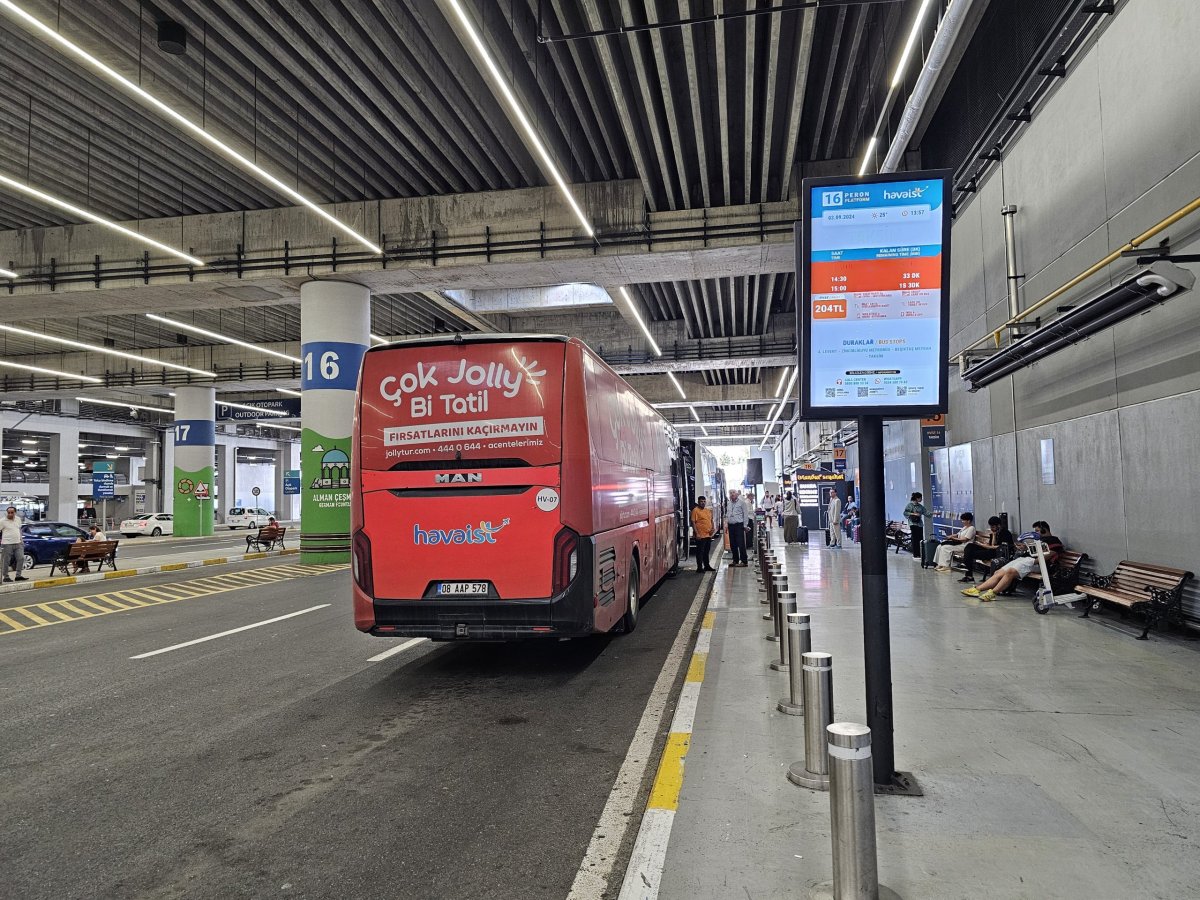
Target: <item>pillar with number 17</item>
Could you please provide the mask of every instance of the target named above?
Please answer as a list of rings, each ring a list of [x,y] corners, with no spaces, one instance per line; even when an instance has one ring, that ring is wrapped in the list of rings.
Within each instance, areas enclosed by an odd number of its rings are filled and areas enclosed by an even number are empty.
[[[215,391],[213,387],[183,386],[176,388],[174,434],[174,481],[170,487],[174,494],[173,511],[174,534],[184,536],[206,536],[214,533],[213,499],[214,495]]]
[[[361,361],[370,341],[370,292],[365,286],[339,281],[312,281],[301,285],[302,427],[301,452],[301,562],[313,564],[348,561],[350,549],[350,463],[355,389]]]

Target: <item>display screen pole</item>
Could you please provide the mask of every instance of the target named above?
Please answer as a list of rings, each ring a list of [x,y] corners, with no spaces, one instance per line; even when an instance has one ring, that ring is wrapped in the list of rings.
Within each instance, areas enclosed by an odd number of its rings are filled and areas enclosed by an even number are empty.
[[[879,785],[892,785],[895,779],[894,729],[891,670],[889,601],[885,531],[884,461],[883,450],[883,421],[881,416],[865,415],[858,419],[860,534],[862,577],[864,652],[867,725],[871,729],[874,782]]]

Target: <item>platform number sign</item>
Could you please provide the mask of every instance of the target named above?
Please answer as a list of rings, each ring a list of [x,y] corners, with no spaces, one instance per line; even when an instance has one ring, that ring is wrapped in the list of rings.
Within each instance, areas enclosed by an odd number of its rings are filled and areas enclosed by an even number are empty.
[[[366,347],[359,344],[344,342],[312,342],[302,345],[301,390],[355,390],[359,371]]]
[[[215,442],[215,424],[213,420],[197,419],[176,420],[173,430],[175,447],[198,446],[212,446]]]

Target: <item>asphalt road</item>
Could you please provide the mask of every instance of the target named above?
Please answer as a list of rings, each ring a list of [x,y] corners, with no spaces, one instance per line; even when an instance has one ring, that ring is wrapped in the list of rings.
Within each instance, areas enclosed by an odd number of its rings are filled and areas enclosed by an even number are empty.
[[[154,556],[162,556],[176,550],[183,552],[210,550],[226,552],[244,552],[247,532],[244,528],[234,531],[222,530],[209,537],[198,538],[148,537],[126,537],[115,531],[108,532],[112,538],[120,541],[119,558],[122,564],[129,564],[136,560]]]
[[[278,896],[312,898],[565,898],[662,664],[700,582],[690,571],[664,583],[646,605],[633,635],[564,642],[499,645],[420,644],[377,663],[368,659],[400,642],[361,636],[351,623],[345,570],[211,594],[0,636],[0,786],[3,896],[18,898],[214,898]],[[137,585],[167,588],[217,573],[271,570],[279,560],[140,578]],[[260,627],[142,659],[133,656],[328,603],[327,607]],[[124,586],[117,582],[37,592],[39,602],[87,596]]]

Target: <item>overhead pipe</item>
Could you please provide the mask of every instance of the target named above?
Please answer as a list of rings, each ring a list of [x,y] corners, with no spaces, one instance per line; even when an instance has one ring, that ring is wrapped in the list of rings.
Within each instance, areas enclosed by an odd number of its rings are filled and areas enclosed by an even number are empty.
[[[922,116],[942,69],[948,60],[962,25],[969,13],[974,0],[951,0],[935,35],[933,43],[902,114],[898,129],[880,168],[881,173],[895,172]]]
[[[1005,248],[1009,310],[1010,317],[1016,317],[1021,313],[1018,283],[1021,277],[1017,272],[1015,224],[1016,205],[1009,204],[1004,206],[1001,211],[1004,221]]]

